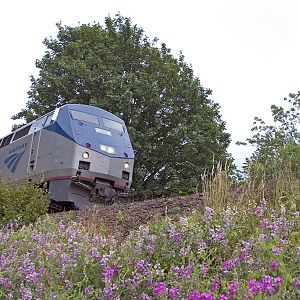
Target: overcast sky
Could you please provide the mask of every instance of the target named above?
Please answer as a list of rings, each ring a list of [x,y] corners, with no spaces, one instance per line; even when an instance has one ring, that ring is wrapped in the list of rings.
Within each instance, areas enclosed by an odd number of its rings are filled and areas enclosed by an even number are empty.
[[[57,30],[55,23],[61,20],[63,25],[75,26],[79,23],[91,23],[95,21],[104,24],[104,19],[109,13],[112,17],[119,12],[124,16],[131,18],[133,23],[143,28],[147,36],[151,38],[158,37],[160,42],[165,42],[175,56],[182,50],[186,61],[192,65],[195,76],[199,77],[203,86],[213,90],[212,100],[220,104],[222,117],[232,138],[232,144],[229,149],[239,165],[252,149],[234,146],[235,142],[244,140],[251,135],[251,129],[254,117],[258,116],[271,121],[270,105],[275,104],[280,105],[290,92],[297,92],[300,88],[299,76],[300,64],[300,0],[193,0],[178,1],[160,0],[145,1],[139,0],[90,0],[80,1],[54,0],[50,1],[36,0],[2,1],[0,12],[0,27],[1,39],[0,56],[1,62],[0,83],[1,89],[0,136],[6,135],[10,130],[13,123],[10,117],[24,108],[28,99],[27,92],[30,87],[30,75],[38,75],[34,62],[43,56],[45,49],[42,43],[45,37],[56,36]]]

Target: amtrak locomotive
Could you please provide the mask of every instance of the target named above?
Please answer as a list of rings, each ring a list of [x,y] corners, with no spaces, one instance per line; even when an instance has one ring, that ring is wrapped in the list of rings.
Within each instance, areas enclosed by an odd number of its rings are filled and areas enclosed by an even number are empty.
[[[134,153],[124,121],[112,114],[102,109],[86,105],[74,104],[67,104],[22,127],[16,131],[0,139],[0,172],[4,181],[12,180],[17,181],[26,178],[33,180],[40,178],[47,183],[51,204],[52,211],[60,211],[64,209],[84,209],[92,207],[97,203],[110,203],[119,198],[127,198],[132,179],[134,160]]]

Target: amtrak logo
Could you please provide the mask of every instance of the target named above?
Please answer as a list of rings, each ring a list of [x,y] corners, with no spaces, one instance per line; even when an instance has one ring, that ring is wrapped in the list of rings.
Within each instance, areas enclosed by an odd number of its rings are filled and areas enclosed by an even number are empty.
[[[21,158],[25,152],[25,149],[23,152],[16,154],[18,153],[15,153],[6,158],[4,161],[5,164],[10,171],[14,173]]]

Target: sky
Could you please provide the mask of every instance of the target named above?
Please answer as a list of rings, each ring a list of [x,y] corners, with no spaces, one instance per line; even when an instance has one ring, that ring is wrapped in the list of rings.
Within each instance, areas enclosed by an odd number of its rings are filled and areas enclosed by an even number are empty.
[[[213,91],[211,98],[220,105],[220,112],[226,124],[227,132],[231,134],[232,143],[228,149],[235,159],[237,165],[241,165],[254,149],[234,145],[238,141],[244,141],[252,136],[251,129],[254,117],[258,116],[269,122],[272,120],[270,107],[272,104],[281,105],[288,94],[300,90],[299,74],[300,66],[300,0],[187,0],[183,1],[159,0],[146,1],[140,0],[87,0],[83,1],[73,0],[54,0],[50,1],[38,0],[13,0],[0,2],[0,35],[1,39],[0,54],[1,65],[0,78],[1,95],[0,124],[0,137],[9,133],[14,122],[10,117],[25,107],[28,100],[27,93],[30,88],[30,75],[38,76],[38,71],[35,67],[35,61],[43,56],[46,49],[42,42],[47,37],[55,37],[57,33],[56,23],[61,21],[63,25],[74,26],[80,24],[97,22],[104,25],[104,18],[109,15],[113,16],[119,12],[123,16],[131,18],[132,22],[142,28],[150,39],[157,37],[161,43],[166,43],[176,58],[181,50],[186,62],[190,64],[203,86]]]

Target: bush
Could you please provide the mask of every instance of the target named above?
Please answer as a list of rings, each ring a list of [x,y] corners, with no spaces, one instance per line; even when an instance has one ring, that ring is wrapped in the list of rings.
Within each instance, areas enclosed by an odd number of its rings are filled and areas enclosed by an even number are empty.
[[[14,182],[5,184],[0,178],[0,226],[3,226],[13,221],[17,221],[21,225],[28,224],[37,220],[38,217],[46,213],[48,209],[49,203],[49,199],[46,192],[44,188],[38,186],[33,184],[26,180],[20,183],[16,183]]]

